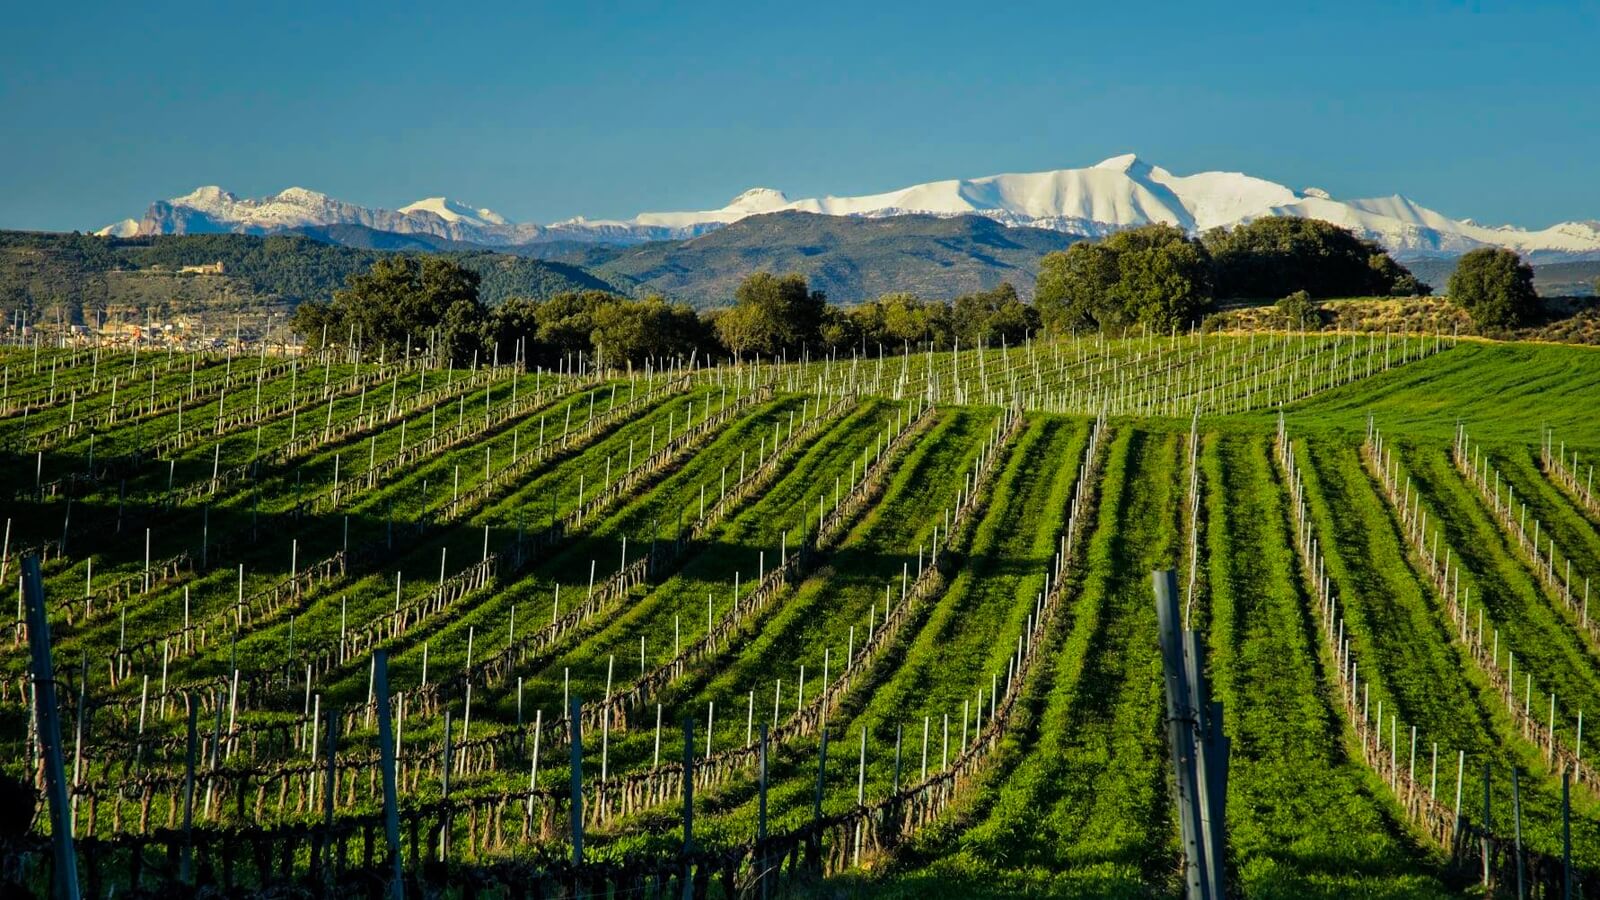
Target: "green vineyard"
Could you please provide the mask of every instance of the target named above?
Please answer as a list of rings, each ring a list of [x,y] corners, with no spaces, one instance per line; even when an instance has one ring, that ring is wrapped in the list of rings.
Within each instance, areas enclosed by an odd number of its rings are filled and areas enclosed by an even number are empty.
[[[85,896],[667,896],[1180,896],[1192,877],[1152,572],[1172,570],[1183,627],[1197,633],[1227,757],[1219,837],[1224,893],[1241,897],[1600,896],[1600,734],[1600,622],[1600,506],[1591,472],[1600,451],[1600,358],[1582,348],[1470,341],[1443,334],[1202,334],[1038,341],[972,350],[779,361],[673,360],[617,371],[574,357],[551,370],[504,358],[466,367],[426,356],[368,359],[339,348],[301,357],[20,346],[0,348],[2,578],[18,592],[0,673],[0,736],[19,814],[0,842],[0,881],[43,896],[67,857]],[[59,766],[65,818],[51,816],[52,766]]]

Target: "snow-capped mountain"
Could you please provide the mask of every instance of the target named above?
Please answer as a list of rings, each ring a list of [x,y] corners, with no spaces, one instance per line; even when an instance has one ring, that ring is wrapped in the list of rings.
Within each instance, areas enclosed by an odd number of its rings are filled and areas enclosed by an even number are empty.
[[[751,215],[789,210],[839,216],[880,217],[908,214],[980,215],[1010,226],[1031,226],[1091,237],[1150,223],[1167,223],[1194,233],[1268,216],[1323,218],[1379,242],[1401,258],[1456,255],[1479,246],[1504,246],[1536,259],[1600,258],[1600,221],[1562,223],[1540,230],[1483,226],[1469,219],[1454,220],[1401,196],[1341,201],[1314,187],[1299,190],[1236,172],[1203,172],[1181,177],[1129,154],[1110,158],[1090,167],[931,182],[873,195],[792,200],[779,190],[754,187],[721,208],[698,211],[642,213],[629,220],[571,219],[549,225],[510,222],[494,212],[441,197],[429,198],[392,210],[366,208],[298,187],[261,199],[242,199],[217,187],[203,187],[187,195],[153,204],[136,226],[131,218],[96,232],[110,235],[213,232],[271,233],[300,227],[346,224],[405,234],[424,234],[497,248],[561,240],[621,244],[696,236]]]
[[[217,186],[205,186],[180,197],[153,203],[139,221],[125,220],[95,232],[102,235],[226,233],[269,234],[307,227],[354,224],[378,231],[406,234],[426,234],[466,243],[503,247],[557,240],[622,243],[690,237],[713,228],[692,225],[679,229],[620,223],[591,223],[580,219],[548,226],[511,222],[489,209],[480,209],[443,197],[426,198],[394,210],[370,208],[342,201],[319,192],[295,186],[265,198],[241,198]]]

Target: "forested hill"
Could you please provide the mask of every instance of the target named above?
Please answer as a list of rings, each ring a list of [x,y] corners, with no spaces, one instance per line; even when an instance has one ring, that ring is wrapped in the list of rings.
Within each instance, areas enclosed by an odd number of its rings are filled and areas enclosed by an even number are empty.
[[[630,247],[581,249],[556,257],[580,264],[611,281],[633,283],[636,293],[658,293],[702,308],[729,303],[740,280],[755,271],[798,272],[836,304],[864,302],[890,292],[910,292],[926,299],[950,299],[1010,282],[1025,298],[1030,296],[1041,258],[1078,240],[1064,233],[1028,227],[1009,227],[984,217],[909,215],[880,218],[828,216],[797,212],[783,212],[749,217],[702,236],[682,241],[660,241]]]
[[[335,245],[300,235],[255,236],[228,234],[154,236],[120,239],[76,234],[0,231],[0,309],[8,316],[20,306],[35,316],[54,317],[58,303],[68,319],[81,322],[82,310],[122,306],[155,307],[170,312],[241,311],[271,307],[290,308],[307,299],[327,299],[353,273],[362,271],[391,251]],[[611,284],[576,265],[484,251],[453,251],[442,253],[480,274],[482,299],[492,304],[512,295],[541,298],[560,292],[587,289],[613,289]],[[223,274],[177,274],[180,267],[222,262]]]

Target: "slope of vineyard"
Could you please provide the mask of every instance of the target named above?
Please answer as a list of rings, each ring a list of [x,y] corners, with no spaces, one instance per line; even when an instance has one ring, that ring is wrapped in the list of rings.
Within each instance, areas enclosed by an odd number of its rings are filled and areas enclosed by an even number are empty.
[[[40,561],[73,827],[88,894],[165,895],[183,882],[246,895],[329,883],[362,892],[388,876],[382,760],[393,753],[399,858],[410,890],[435,893],[537,883],[551,897],[595,891],[707,896],[1177,896],[1183,861],[1150,572],[1175,568],[1232,751],[1226,797],[1227,888],[1238,896],[1443,896],[1516,882],[1551,897],[1565,876],[1600,890],[1600,799],[1585,721],[1600,708],[1600,625],[1589,620],[1588,584],[1600,575],[1600,536],[1583,479],[1600,446],[1592,427],[1600,373],[1582,349],[1383,333],[1087,336],[939,353],[833,356],[790,362],[656,361],[628,372],[594,371],[576,358],[548,370],[342,354],[287,358],[38,347],[0,347],[0,576],[19,590],[0,678],[4,774],[43,787],[22,560]],[[41,801],[28,837],[0,849],[32,893],[46,884],[51,820]]]
[[[1403,827],[1391,801],[1347,755],[1318,676],[1319,656],[1311,640],[1310,599],[1301,588],[1280,484],[1276,483],[1265,439],[1224,436],[1205,450],[1211,619],[1210,632],[1216,691],[1232,721],[1233,751],[1230,775],[1231,848],[1237,853],[1242,892],[1253,897],[1286,891],[1299,896],[1391,895],[1402,896],[1444,895],[1445,891],[1428,870],[1432,862]]]

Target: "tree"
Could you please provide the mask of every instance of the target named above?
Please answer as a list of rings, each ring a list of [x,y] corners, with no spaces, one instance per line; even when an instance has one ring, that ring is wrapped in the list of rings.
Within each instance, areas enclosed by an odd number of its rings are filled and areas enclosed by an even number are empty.
[[[1304,290],[1298,290],[1282,298],[1275,304],[1277,312],[1292,324],[1299,326],[1303,326],[1316,315],[1316,309],[1308,292]]]
[[[498,347],[502,356],[515,357],[519,343],[525,356],[525,365],[530,367],[545,365],[547,361],[538,342],[538,327],[537,316],[541,302],[525,297],[511,297],[489,311],[484,327],[484,341],[491,347]]]
[[[1528,321],[1537,308],[1538,298],[1533,285],[1533,270],[1515,252],[1499,248],[1480,248],[1462,255],[1446,289],[1452,302],[1466,309],[1480,328],[1508,328]]]
[[[378,259],[368,270],[348,276],[346,288],[336,291],[330,304],[304,303],[296,311],[292,323],[314,349],[319,346],[325,325],[330,342],[352,339],[365,351],[378,351],[396,355],[406,353],[408,340],[413,349],[426,348],[431,339],[436,351],[465,364],[482,351],[483,325],[488,314],[478,297],[478,275],[443,257],[395,255]]]
[[[603,365],[618,367],[625,365],[643,365],[646,360],[689,356],[707,343],[705,327],[692,308],[679,304],[670,304],[660,297],[651,297],[641,301],[620,301],[599,306],[593,313],[594,328],[590,336],[592,351]]]
[[[1116,254],[1119,274],[1111,295],[1120,304],[1123,321],[1142,323],[1160,331],[1186,325],[1211,301],[1211,259],[1204,247],[1171,225],[1155,224],[1116,233],[1104,241],[1106,247]]]
[[[953,319],[950,305],[942,302],[924,300],[909,293],[892,293],[880,297],[874,304],[881,310],[882,332],[875,340],[897,347],[919,347],[926,344],[937,350],[952,346],[954,338]],[[869,332],[868,339],[873,339]]]
[[[825,294],[810,290],[803,275],[793,273],[781,276],[758,271],[746,277],[736,289],[734,306],[716,317],[716,328],[723,343],[734,355],[757,354],[771,356],[787,354],[793,359],[806,345],[817,343],[826,305]]]
[[[1390,296],[1407,297],[1427,297],[1432,295],[1433,287],[1427,283],[1420,280],[1408,270],[1405,274],[1396,279],[1390,291]]]
[[[862,333],[855,319],[836,307],[830,306],[825,309],[819,331],[819,339],[824,346],[836,350],[844,350],[856,345],[861,339]]]
[[[1432,287],[1419,280],[1406,268],[1380,249],[1367,258],[1369,267],[1373,272],[1373,294],[1401,297],[1430,296],[1432,292]]]
[[[622,297],[603,291],[562,292],[538,304],[536,310],[537,338],[542,348],[554,357],[592,351],[591,339],[596,325],[596,317],[602,309],[620,302]]]
[[[638,301],[604,291],[590,290],[560,293],[542,301],[513,297],[489,312],[484,329],[487,341],[500,347],[503,356],[523,340],[528,366],[556,367],[566,358],[574,362],[581,353],[601,366],[618,367],[643,364],[647,359],[688,356],[696,351],[709,351],[715,345],[708,319],[702,319],[692,308],[654,296]]]
[[[1048,255],[1042,262],[1034,296],[1042,323],[1051,333],[1062,334],[1081,327],[1118,328],[1138,321],[1161,331],[1189,323],[1211,301],[1211,259],[1204,247],[1171,225],[1155,224],[1116,233],[1100,242],[1074,244],[1065,251]]]
[[[963,346],[972,346],[1019,342],[1038,327],[1038,316],[1035,310],[1021,301],[1010,282],[1003,282],[994,289],[960,296],[952,303],[952,319],[956,334]]]
[[[1068,334],[1081,328],[1101,327],[1121,325],[1121,310],[1111,295],[1119,275],[1116,253],[1102,243],[1078,242],[1064,250],[1048,254],[1042,259],[1036,282],[1034,299],[1044,330],[1053,335]]]

